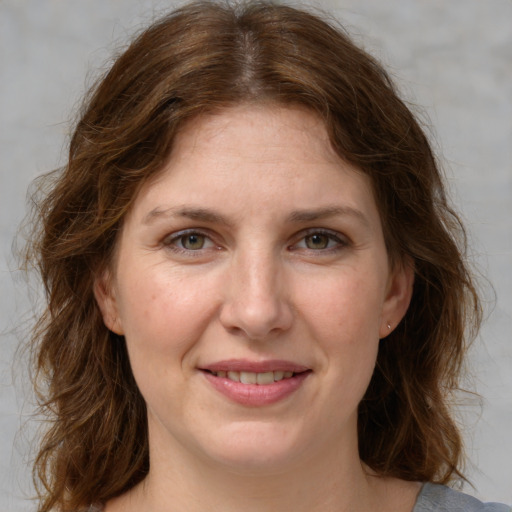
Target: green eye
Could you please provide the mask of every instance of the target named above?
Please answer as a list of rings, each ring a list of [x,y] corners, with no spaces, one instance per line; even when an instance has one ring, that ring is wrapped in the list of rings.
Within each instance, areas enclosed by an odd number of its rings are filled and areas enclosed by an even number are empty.
[[[179,245],[184,249],[189,250],[198,250],[203,249],[205,245],[206,237],[203,235],[195,233],[191,233],[180,237],[178,241]]]
[[[309,235],[305,237],[305,244],[308,249],[318,250],[325,249],[329,247],[329,242],[331,241],[330,237],[324,234],[320,233],[314,233],[316,234]]]
[[[344,248],[349,244],[344,236],[339,233],[328,231],[311,229],[308,233],[304,234],[300,240],[291,247],[292,250],[299,250],[316,251],[320,254],[332,253],[334,251],[340,250]]]
[[[193,229],[188,230],[183,230],[169,235],[163,239],[163,246],[174,252],[183,256],[198,256],[206,251],[214,249],[216,245],[210,237],[209,235]]]

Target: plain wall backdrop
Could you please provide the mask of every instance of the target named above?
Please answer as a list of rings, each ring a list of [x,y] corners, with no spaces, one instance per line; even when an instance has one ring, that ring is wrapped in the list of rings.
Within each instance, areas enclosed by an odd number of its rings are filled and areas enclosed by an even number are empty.
[[[497,301],[488,287],[485,295],[488,318],[471,354],[472,384],[482,396],[482,409],[476,399],[460,409],[470,459],[467,474],[476,489],[466,486],[465,491],[485,499],[512,503],[512,102],[512,0],[326,0],[315,4],[333,13],[361,45],[385,63],[408,101],[421,106],[420,115],[426,122],[447,173],[453,199],[466,220],[475,261],[494,286]],[[27,288],[16,269],[11,250],[12,241],[26,210],[26,188],[37,175],[63,164],[74,108],[85,90],[109,60],[110,54],[148,21],[177,3],[149,0],[0,0],[0,343],[0,511],[34,510],[36,506],[23,498],[30,490],[29,448],[20,428],[32,410],[22,358],[12,372],[14,353],[19,341],[13,330],[23,328],[30,311]],[[22,432],[30,433],[30,424]],[[13,387],[12,375],[18,376]]]

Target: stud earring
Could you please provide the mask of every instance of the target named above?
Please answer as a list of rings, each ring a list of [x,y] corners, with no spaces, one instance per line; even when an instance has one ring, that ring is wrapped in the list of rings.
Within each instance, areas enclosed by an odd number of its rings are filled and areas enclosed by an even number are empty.
[[[391,330],[391,325],[389,322],[387,325],[388,330]]]

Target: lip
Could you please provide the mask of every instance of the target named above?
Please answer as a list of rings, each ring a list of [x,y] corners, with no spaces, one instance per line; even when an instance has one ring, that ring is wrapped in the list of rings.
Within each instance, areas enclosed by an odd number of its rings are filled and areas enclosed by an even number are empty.
[[[300,389],[311,372],[310,368],[285,360],[250,361],[246,360],[226,360],[216,362],[199,368],[207,381],[214,389],[235,403],[250,407],[259,407],[276,403],[285,399]],[[244,371],[258,373],[263,373],[273,371],[290,371],[296,373],[292,377],[283,379],[270,384],[261,385],[236,382],[226,377],[220,377],[211,373],[221,371]]]
[[[262,373],[272,371],[291,371],[295,373],[305,372],[311,368],[284,360],[275,360],[253,361],[242,359],[232,359],[230,360],[224,360],[205,365],[200,368],[202,370],[207,370],[212,372],[225,371],[245,371],[258,373]]]

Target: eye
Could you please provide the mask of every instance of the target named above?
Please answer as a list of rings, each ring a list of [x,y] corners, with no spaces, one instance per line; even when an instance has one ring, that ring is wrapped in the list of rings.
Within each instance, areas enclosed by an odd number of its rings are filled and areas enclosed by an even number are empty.
[[[314,233],[316,234],[309,235],[304,238],[305,245],[309,249],[325,249],[332,245],[333,241],[328,235],[321,233]]]
[[[290,248],[293,250],[299,249],[313,251],[334,251],[342,248],[348,245],[348,242],[342,236],[335,232],[320,230],[311,230]]]
[[[198,250],[203,249],[207,240],[205,236],[200,234],[192,233],[193,234],[182,235],[177,241],[181,248],[189,250]]]
[[[185,232],[181,232],[168,236],[164,241],[164,245],[176,251],[198,251],[215,247],[215,245],[211,239],[205,234],[195,231],[189,231]]]

